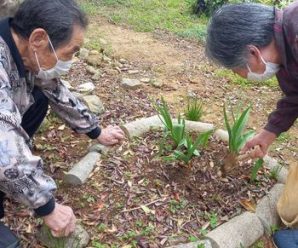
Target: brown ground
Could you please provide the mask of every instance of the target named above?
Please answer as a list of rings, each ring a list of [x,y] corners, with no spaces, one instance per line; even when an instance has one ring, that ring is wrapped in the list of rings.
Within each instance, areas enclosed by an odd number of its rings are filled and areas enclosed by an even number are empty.
[[[36,140],[36,152],[44,158],[48,165],[47,171],[55,178],[60,186],[57,197],[59,201],[73,206],[75,212],[93,235],[94,242],[89,247],[96,247],[96,242],[121,245],[126,248],[137,243],[142,247],[161,247],[177,241],[177,235],[181,236],[184,241],[191,236],[199,236],[201,227],[210,228],[210,215],[213,211],[218,214],[217,225],[236,213],[244,210],[238,202],[242,199],[256,199],[262,196],[266,187],[270,185],[264,176],[260,183],[265,187],[249,188],[246,177],[236,183],[234,188],[223,192],[233,191],[235,204],[229,208],[218,209],[216,205],[224,199],[222,195],[210,196],[214,201],[207,202],[203,192],[197,189],[200,182],[206,187],[205,191],[211,193],[209,182],[217,182],[220,189],[224,184],[233,185],[233,179],[228,182],[218,182],[215,174],[201,173],[202,168],[210,166],[206,161],[214,161],[214,168],[218,168],[216,156],[205,161],[201,167],[192,166],[188,168],[180,167],[175,163],[170,165],[158,162],[153,158],[157,148],[150,136],[130,144],[126,142],[115,149],[111,156],[103,159],[86,185],[73,189],[61,185],[62,174],[75,162],[87,152],[85,148],[90,143],[87,138],[77,136],[67,128],[61,132],[56,128],[63,124],[50,116],[51,124]],[[183,111],[186,97],[189,93],[197,95],[203,101],[205,108],[203,121],[215,123],[219,127],[223,127],[222,104],[227,100],[234,104],[241,102],[254,104],[249,127],[258,129],[265,123],[267,115],[274,107],[276,101],[280,96],[279,90],[263,86],[243,88],[215,75],[216,68],[211,66],[204,56],[203,47],[195,42],[183,40],[162,32],[151,33],[137,33],[129,29],[111,24],[102,19],[98,19],[91,25],[89,37],[92,42],[100,37],[107,41],[105,49],[113,61],[101,63],[102,78],[96,84],[96,94],[101,97],[107,109],[106,113],[101,117],[103,125],[123,123],[140,117],[153,115],[154,111],[151,105],[151,98],[156,99],[163,95],[175,113]],[[35,225],[40,223],[32,218],[22,218],[29,215],[26,210],[15,209],[12,204],[8,203],[7,221],[25,239],[25,247],[38,247],[33,236]],[[295,162],[297,157],[296,146],[296,127],[293,127],[287,138],[277,142],[270,154],[276,157],[285,164]],[[124,90],[119,83],[120,77],[139,78],[148,77],[155,80],[160,80],[164,85],[160,88],[156,88],[149,84],[137,90]],[[74,86],[89,80],[92,76],[85,72],[85,64],[80,60],[73,70],[69,79]],[[138,70],[138,74],[130,75],[127,70]],[[223,147],[214,147],[215,151],[223,151]],[[236,194],[237,187],[245,190]],[[118,64],[120,59],[126,60],[122,65]],[[150,203],[147,208],[139,206]],[[192,184],[185,184],[188,178]],[[201,165],[200,160],[193,160]],[[253,192],[252,196],[246,192]],[[135,207],[139,208],[131,211]]]

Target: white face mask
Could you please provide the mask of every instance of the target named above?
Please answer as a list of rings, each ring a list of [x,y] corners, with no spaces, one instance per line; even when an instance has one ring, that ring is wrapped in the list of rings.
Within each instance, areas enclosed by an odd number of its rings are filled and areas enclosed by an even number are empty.
[[[48,37],[50,45],[52,49],[57,61],[56,65],[52,68],[47,70],[42,69],[39,62],[38,57],[36,51],[35,54],[36,60],[39,67],[39,71],[36,77],[45,81],[53,79],[58,78],[62,75],[64,75],[68,73],[72,65],[72,60],[66,61],[59,60],[56,53],[51,41]]]
[[[253,81],[265,81],[273,77],[280,69],[280,65],[275,63],[267,62],[264,60],[262,56],[261,57],[262,62],[265,64],[265,70],[263,74],[260,74],[252,72],[248,64],[247,67],[249,71],[247,75],[247,79]]]

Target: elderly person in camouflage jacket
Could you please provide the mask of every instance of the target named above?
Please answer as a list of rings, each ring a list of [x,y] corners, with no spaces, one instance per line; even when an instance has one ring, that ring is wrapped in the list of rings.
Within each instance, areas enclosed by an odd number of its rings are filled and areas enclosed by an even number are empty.
[[[36,215],[43,217],[45,224],[49,226],[54,236],[66,236],[74,230],[75,217],[71,208],[56,203],[53,194],[56,189],[54,180],[43,173],[43,163],[42,158],[32,155],[29,146],[30,140],[42,122],[50,105],[53,111],[73,129],[78,133],[87,134],[90,138],[95,139],[105,145],[113,145],[125,138],[121,128],[112,126],[101,130],[98,125],[98,120],[63,84],[59,79],[60,75],[65,74],[69,71],[73,56],[80,48],[83,42],[84,34],[87,24],[87,19],[73,0],[25,0],[20,7],[14,18],[5,18],[0,21],[0,218],[4,217],[3,204],[3,198],[4,194],[17,200],[35,211]],[[1,233],[6,228],[0,224],[0,247],[8,247],[4,245],[6,234]]]

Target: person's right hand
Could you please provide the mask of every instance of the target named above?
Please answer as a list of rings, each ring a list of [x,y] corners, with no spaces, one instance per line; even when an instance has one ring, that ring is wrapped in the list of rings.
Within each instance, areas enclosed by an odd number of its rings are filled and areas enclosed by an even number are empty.
[[[263,158],[267,153],[269,146],[273,143],[277,136],[273,133],[263,129],[260,133],[258,133],[255,137],[248,141],[242,150],[241,153],[245,153],[249,151],[250,151],[250,157],[253,158]],[[258,145],[258,149],[253,149],[257,147]]]
[[[62,205],[56,203],[55,207],[52,213],[48,215],[43,217],[44,221],[44,222],[51,230],[52,235],[55,237],[66,237],[70,235],[75,229],[76,218],[74,214],[72,209],[70,207]]]

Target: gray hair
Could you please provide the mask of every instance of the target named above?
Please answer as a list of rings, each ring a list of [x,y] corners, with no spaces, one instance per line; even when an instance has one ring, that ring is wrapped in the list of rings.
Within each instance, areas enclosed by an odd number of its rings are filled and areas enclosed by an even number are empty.
[[[22,37],[28,39],[33,31],[38,28],[42,28],[46,31],[50,38],[54,47],[57,48],[65,44],[70,40],[73,33],[73,29],[74,25],[77,25],[85,30],[88,24],[88,20],[85,14],[78,5],[75,0],[25,0],[20,6],[11,23],[13,30]]]
[[[225,5],[217,11],[216,11],[209,23],[207,31],[206,49],[206,53],[209,58],[229,69],[245,67],[247,63],[248,49],[248,45],[253,45],[260,48],[269,45],[273,39],[274,34],[273,27],[275,19],[274,8],[266,5],[249,3],[245,3],[243,4],[237,4]]]

